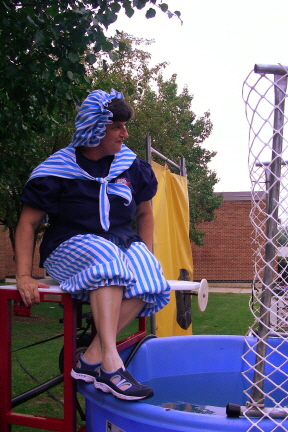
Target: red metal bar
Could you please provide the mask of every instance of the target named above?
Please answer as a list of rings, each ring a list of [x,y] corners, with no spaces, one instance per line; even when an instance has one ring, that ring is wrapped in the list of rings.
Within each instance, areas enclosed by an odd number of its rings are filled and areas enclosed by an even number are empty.
[[[147,335],[146,326],[146,318],[141,316],[138,320],[138,330],[136,333],[132,334],[125,338],[118,341],[117,342],[117,347],[118,351],[121,351],[125,349],[138,342]]]
[[[138,331],[141,332],[146,332],[147,320],[147,318],[145,317],[140,317],[138,320]]]
[[[70,375],[71,370],[76,360],[76,340],[77,336],[76,332],[77,326],[77,306],[75,301],[70,294],[63,296],[64,304],[64,411],[65,431],[76,431],[76,382]]]
[[[66,430],[70,432],[71,429],[65,428],[65,422],[63,419],[41,416],[36,416],[19,413],[10,412],[6,416],[6,422],[12,425],[18,425],[37,428],[39,429],[43,429],[55,431],[66,431]]]
[[[148,334],[145,332],[138,332],[125,338],[117,342],[117,347],[118,351],[122,351],[125,349],[138,342],[144,337]]]
[[[4,373],[0,374],[0,432],[11,432],[12,428],[11,425],[19,425],[55,431],[70,432],[76,432],[76,382],[71,378],[70,373],[72,367],[75,362],[77,330],[77,302],[72,298],[70,294],[62,292],[55,292],[47,290],[40,292],[40,300],[47,302],[63,303],[64,307],[64,415],[63,419],[41,416],[37,416],[15,413],[11,409],[11,383],[12,379],[11,374],[11,322],[12,300],[21,301],[20,293],[15,288],[7,286],[8,287],[0,287],[0,315],[1,319],[0,332],[0,364]],[[137,332],[117,342],[117,348],[120,351],[136,343],[146,336],[146,318],[140,317]],[[77,432],[85,432],[86,427],[82,426]]]
[[[65,359],[64,366],[64,419],[50,417],[29,415],[11,412],[11,383],[12,379],[11,374],[11,311],[12,309],[11,300],[22,301],[19,293],[15,288],[7,286],[8,287],[0,287],[0,314],[1,318],[0,335],[0,360],[4,373],[0,374],[0,432],[11,432],[11,425],[20,425],[49,430],[67,432],[76,432],[76,398],[75,385],[70,375],[71,369],[75,360],[76,344],[76,322],[77,308],[75,300],[70,295],[63,292],[56,293],[47,291],[43,292],[40,291],[40,301],[63,303],[64,307],[64,355]]]
[[[0,333],[0,361],[4,371],[0,375],[0,389],[1,387],[0,396],[0,430],[4,432],[11,432],[11,425],[7,422],[6,418],[6,414],[11,411],[11,301],[7,292],[5,291],[0,293],[1,294],[0,301],[0,314],[1,318]]]

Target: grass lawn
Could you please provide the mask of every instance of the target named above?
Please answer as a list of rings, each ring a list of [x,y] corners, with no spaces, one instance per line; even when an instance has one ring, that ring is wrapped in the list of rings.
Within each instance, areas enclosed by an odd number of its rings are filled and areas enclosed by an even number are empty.
[[[209,293],[209,298],[207,307],[204,312],[200,312],[197,305],[197,298],[192,296],[192,318],[193,334],[200,335],[245,335],[249,327],[253,322],[253,318],[249,308],[249,304],[250,294],[218,293]]]
[[[58,362],[61,349],[63,345],[63,339],[61,338],[21,350],[18,349],[32,343],[46,339],[62,333],[63,327],[59,320],[63,315],[63,310],[55,303],[43,303],[32,308],[30,317],[13,317],[12,365],[13,381],[13,397],[26,391],[41,383],[60,374]],[[197,297],[192,297],[192,312],[193,334],[217,334],[244,335],[252,322],[252,318],[248,304],[250,294],[230,294],[210,293],[206,312],[199,312],[197,304]],[[62,417],[62,404],[63,398],[62,383],[47,392],[15,408],[14,411],[28,414]],[[12,426],[12,432],[35,432],[34,428],[18,426]],[[137,327],[137,323],[133,322],[126,334],[133,333]]]
[[[20,348],[62,334],[63,326],[59,321],[63,316],[63,309],[56,303],[43,302],[36,306],[32,307],[30,317],[12,317],[12,397],[19,395],[50,379],[55,377],[61,373],[59,367],[59,357],[63,344],[63,337],[23,349]],[[63,385],[59,384],[48,392],[46,392],[14,408],[13,411],[25,414],[41,415],[62,418],[63,416]],[[39,431],[43,432],[45,430],[13,425],[12,432],[32,432]],[[135,321],[119,336],[123,338],[137,330],[137,322]],[[79,394],[79,401],[84,409],[84,403],[83,398]],[[89,306],[83,306],[83,312],[90,311]],[[84,318],[82,326],[86,326],[86,321]]]
[[[55,340],[17,351],[17,349],[62,333],[63,329],[63,325],[59,323],[59,319],[63,317],[63,311],[58,304],[45,302],[31,309],[31,317],[13,317],[12,331],[13,336],[12,343],[12,397],[22,393],[60,374],[58,363],[59,354],[63,345],[63,337]],[[62,418],[63,413],[62,408],[63,394],[62,383],[47,392],[16,407],[13,411],[30,414],[51,416]],[[12,426],[12,431],[30,432],[34,432],[38,429],[19,426]]]

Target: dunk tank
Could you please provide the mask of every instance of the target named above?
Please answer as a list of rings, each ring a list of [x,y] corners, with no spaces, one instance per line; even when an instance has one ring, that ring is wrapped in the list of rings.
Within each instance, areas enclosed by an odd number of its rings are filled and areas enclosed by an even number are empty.
[[[111,432],[217,431],[268,431],[279,432],[288,430],[288,284],[287,280],[288,270],[288,149],[284,131],[287,120],[284,109],[286,94],[288,68],[283,66],[255,65],[254,69],[248,76],[243,85],[243,96],[249,128],[249,166],[252,196],[251,222],[253,227],[254,277],[250,307],[254,321],[245,336],[193,336],[181,333],[171,337],[164,332],[165,320],[155,324],[156,334],[159,329],[159,338],[150,337],[144,340],[130,352],[122,352],[125,363],[138,380],[152,386],[155,392],[154,397],[146,401],[128,403],[95,391],[90,384],[80,383],[78,390],[86,397],[87,432]],[[187,269],[187,263],[176,263],[178,269]],[[175,279],[175,275],[168,275],[167,279]],[[182,252],[177,248],[177,257]],[[174,267],[170,262],[169,269]]]
[[[96,391],[91,383],[77,382],[77,388],[86,400],[86,432],[191,432],[195,431],[244,432],[279,432],[288,430],[288,281],[288,210],[287,206],[288,184],[288,151],[285,130],[287,119],[284,108],[285,104],[288,68],[283,66],[256,65],[245,81],[243,87],[243,96],[249,128],[249,166],[252,196],[251,222],[253,227],[254,277],[250,307],[254,321],[245,336],[191,336],[191,295],[197,294],[200,309],[205,310],[208,297],[207,281],[193,282],[192,256],[189,240],[189,225],[187,185],[184,171],[180,176],[170,173],[168,169],[153,163],[153,167],[159,181],[158,201],[152,203],[156,223],[155,254],[161,262],[166,278],[172,281],[171,303],[152,319],[152,334],[144,337],[136,343],[124,348],[121,353],[124,362],[136,379],[153,387],[155,395],[151,399],[134,402],[122,401],[100,391]],[[75,431],[67,425],[66,429],[58,427],[50,430]],[[174,204],[183,200],[180,212]]]

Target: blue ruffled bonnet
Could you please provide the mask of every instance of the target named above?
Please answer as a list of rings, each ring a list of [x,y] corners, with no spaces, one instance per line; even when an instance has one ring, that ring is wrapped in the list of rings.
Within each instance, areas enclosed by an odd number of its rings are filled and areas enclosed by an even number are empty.
[[[111,88],[110,94],[102,90],[98,90],[92,91],[84,101],[81,106],[76,117],[75,122],[76,130],[72,138],[72,141],[69,147],[80,147],[78,146],[94,147],[99,145],[101,139],[105,136],[106,128],[106,124],[112,123],[111,117],[113,117],[113,113],[107,109],[107,105],[115,98],[124,99],[123,94]]]

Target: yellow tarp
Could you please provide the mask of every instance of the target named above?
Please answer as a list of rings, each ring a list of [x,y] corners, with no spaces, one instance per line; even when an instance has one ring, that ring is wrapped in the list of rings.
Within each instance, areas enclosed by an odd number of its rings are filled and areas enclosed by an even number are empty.
[[[154,254],[160,262],[166,279],[171,280],[178,280],[180,273],[180,269],[187,269],[191,282],[193,279],[193,268],[192,253],[189,238],[189,205],[187,183],[187,178],[171,173],[168,169],[152,161],[152,166],[158,181],[158,191],[152,202],[155,226],[154,229]],[[155,316],[156,335],[159,337],[184,335],[192,333],[192,325],[185,331],[177,322],[177,309],[176,305],[175,292],[171,291],[171,302]]]

